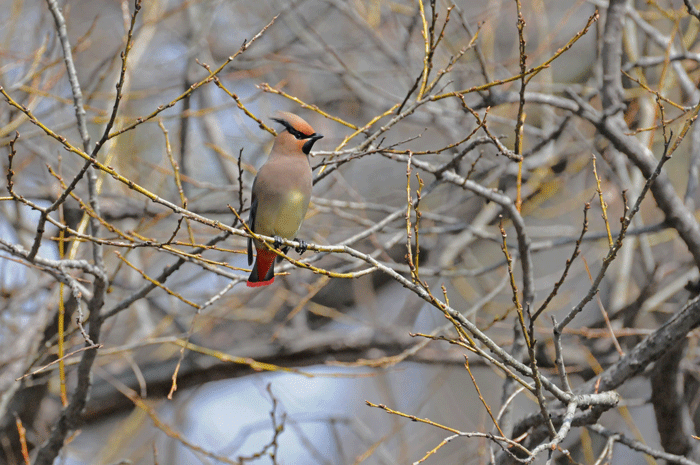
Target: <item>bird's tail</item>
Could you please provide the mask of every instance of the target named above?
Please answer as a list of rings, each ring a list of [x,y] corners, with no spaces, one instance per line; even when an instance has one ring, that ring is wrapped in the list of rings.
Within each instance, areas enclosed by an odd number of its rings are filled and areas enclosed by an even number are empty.
[[[247,284],[248,287],[258,287],[270,285],[274,282],[274,263],[277,256],[274,252],[265,248],[263,249],[256,248],[257,252],[256,262],[248,279]]]

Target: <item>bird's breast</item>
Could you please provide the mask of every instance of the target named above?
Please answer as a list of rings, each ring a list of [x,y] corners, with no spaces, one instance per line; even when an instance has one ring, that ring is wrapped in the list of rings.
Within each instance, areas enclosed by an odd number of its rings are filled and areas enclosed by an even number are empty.
[[[298,191],[291,191],[286,195],[286,199],[285,203],[291,208],[295,208],[303,205],[309,201],[302,192]]]

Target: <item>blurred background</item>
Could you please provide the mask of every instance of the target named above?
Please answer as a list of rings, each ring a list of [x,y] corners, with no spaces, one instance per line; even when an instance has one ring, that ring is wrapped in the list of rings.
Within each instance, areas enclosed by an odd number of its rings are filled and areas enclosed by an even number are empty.
[[[544,97],[524,105],[522,149],[515,147],[520,80],[508,80],[486,89],[454,93],[519,75],[520,60],[516,1],[470,1],[298,0],[291,1],[147,0],[136,17],[115,124],[96,159],[153,194],[208,219],[240,228],[228,205],[247,218],[252,180],[271,148],[278,125],[269,119],[277,110],[294,111],[324,135],[309,158],[316,178],[310,210],[298,236],[316,245],[346,244],[408,279],[407,242],[424,284],[518,358],[517,317],[498,225],[504,224],[519,292],[524,290],[516,231],[502,206],[415,165],[407,177],[407,156],[522,200],[521,212],[531,244],[536,310],[553,290],[583,228],[585,203],[591,202],[586,237],[557,294],[534,326],[542,374],[556,380],[550,315],[561,320],[587,293],[609,247],[591,159],[595,154],[600,187],[613,235],[624,212],[623,190],[630,205],[643,187],[644,177],[585,119],[545,102],[545,97],[568,99],[573,93],[600,110],[601,47],[608,2],[539,0],[522,3],[528,69],[546,62],[583,30],[596,10],[602,15],[573,45],[528,81],[528,91]],[[92,370],[92,390],[79,428],[70,435],[56,462],[70,464],[317,463],[321,464],[490,463],[501,449],[484,436],[460,437],[455,432],[497,433],[485,404],[504,428],[539,409],[535,397],[521,393],[505,403],[512,390],[500,368],[456,344],[458,333],[440,310],[390,275],[351,255],[308,251],[304,256],[313,266],[352,277],[330,277],[280,262],[271,288],[247,289],[246,238],[182,217],[106,173],[96,171],[104,268],[108,279],[99,349]],[[62,409],[59,364],[34,372],[57,358],[59,300],[64,299],[66,354],[86,344],[75,320],[88,303],[80,308],[48,270],[0,246],[0,447],[4,463],[23,463],[15,418],[22,418],[30,457],[50,435]],[[594,376],[677,311],[692,293],[683,287],[699,277],[691,255],[648,195],[596,297],[564,334],[564,355],[573,388]],[[0,86],[45,126],[81,148],[70,84],[54,19],[46,3],[0,0]],[[664,117],[676,135],[697,101],[679,81],[697,82],[697,24],[680,1],[627,2],[622,69],[677,105],[666,104]],[[61,1],[93,146],[100,139],[112,112],[134,6],[132,1]],[[4,99],[0,108],[0,166],[6,179],[12,147],[13,192],[45,209],[59,196],[85,163]],[[640,376],[620,387],[623,403],[603,416],[600,423],[660,449],[648,380]],[[664,143],[655,96],[625,76],[624,116],[628,131],[659,158]],[[0,194],[0,239],[29,250],[35,240],[39,213],[4,189]],[[592,463],[609,452],[607,439],[584,428],[575,428],[555,456],[557,463]],[[697,162],[686,140],[665,168],[678,194],[695,213]],[[47,223],[37,255],[53,261],[68,255],[94,263],[92,244],[69,233],[62,251],[57,226]],[[87,235],[88,185],[83,179],[51,218]],[[696,336],[685,353],[686,416],[697,418]],[[640,463],[646,456],[618,444],[610,453],[616,463]],[[69,398],[82,352],[64,360]],[[425,30],[431,46],[426,94],[420,98],[426,54]],[[414,203],[420,190],[419,216],[409,207],[412,237],[407,241],[407,194]],[[206,78],[264,29],[260,36],[217,74],[218,82]],[[72,276],[86,289],[82,297],[89,300],[92,277],[76,270]],[[503,154],[503,147],[525,155],[521,166]],[[424,422],[391,413],[368,402],[421,418]]]

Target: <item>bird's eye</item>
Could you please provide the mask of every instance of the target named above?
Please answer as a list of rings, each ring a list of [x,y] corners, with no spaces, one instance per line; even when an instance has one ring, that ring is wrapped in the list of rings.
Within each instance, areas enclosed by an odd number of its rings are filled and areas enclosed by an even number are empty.
[[[301,132],[293,128],[288,128],[288,131],[298,140],[302,140],[306,138],[307,136]]]

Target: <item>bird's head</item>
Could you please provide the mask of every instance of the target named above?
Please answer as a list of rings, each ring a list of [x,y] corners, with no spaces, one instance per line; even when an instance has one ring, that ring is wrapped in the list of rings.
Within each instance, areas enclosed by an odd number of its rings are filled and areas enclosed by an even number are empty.
[[[324,136],[316,133],[313,128],[304,120],[300,117],[291,113],[279,111],[272,119],[284,126],[286,130],[278,134],[277,139],[283,146],[290,146],[295,148],[308,155],[314,143]]]

